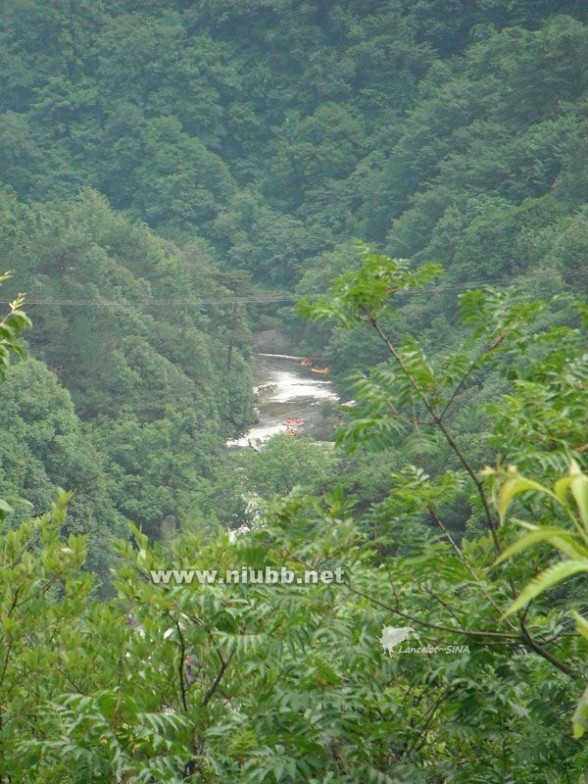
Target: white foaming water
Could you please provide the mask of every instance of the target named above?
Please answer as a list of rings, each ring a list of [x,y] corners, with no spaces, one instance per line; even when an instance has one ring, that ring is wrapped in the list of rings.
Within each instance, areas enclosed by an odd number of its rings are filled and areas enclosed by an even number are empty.
[[[292,365],[298,358],[281,355],[273,355],[263,354],[264,359],[258,366],[258,389],[259,398],[257,404],[260,416],[260,422],[251,428],[247,434],[240,438],[227,441],[228,447],[243,447],[254,446],[249,441],[256,443],[265,442],[273,436],[286,431],[284,420],[291,418],[312,419],[311,411],[316,411],[315,407],[328,402],[336,402],[340,399],[333,389],[331,381],[310,376],[308,368],[302,368],[296,363],[292,369],[284,370],[274,365]],[[297,433],[304,432],[297,428]]]
[[[240,438],[227,441],[226,445],[230,447],[245,447],[249,446],[249,440],[258,439],[262,441],[266,441],[273,436],[280,433],[284,433],[285,429],[282,423],[276,423],[278,424],[259,425],[253,426],[246,435]]]
[[[269,402],[276,402],[285,403],[300,398],[305,398],[338,401],[338,397],[332,388],[331,382],[304,378],[293,372],[287,371],[274,371],[271,375],[271,382],[276,384],[276,387],[267,398]]]

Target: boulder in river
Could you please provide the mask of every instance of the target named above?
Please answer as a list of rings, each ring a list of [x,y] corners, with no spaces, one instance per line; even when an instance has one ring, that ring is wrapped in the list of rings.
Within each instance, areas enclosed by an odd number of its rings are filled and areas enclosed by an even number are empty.
[[[276,390],[278,385],[275,383],[269,382],[257,386],[253,388],[254,396],[258,397],[264,394],[269,393]]]

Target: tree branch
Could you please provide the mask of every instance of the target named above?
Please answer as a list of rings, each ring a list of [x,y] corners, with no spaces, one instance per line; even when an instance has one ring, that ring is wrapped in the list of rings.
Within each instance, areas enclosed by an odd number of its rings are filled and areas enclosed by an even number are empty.
[[[184,674],[185,672],[186,650],[185,641],[179,620],[175,619],[175,624],[180,640],[180,659],[178,667],[179,675],[180,687],[182,704],[185,712],[188,712],[186,687]]]
[[[368,314],[369,321],[408,380],[410,384],[424,405],[429,414],[445,438],[448,444],[474,483],[483,506],[485,516],[489,526],[496,550],[500,553],[501,549],[497,534],[497,525],[490,508],[483,485],[473,468],[448,430],[441,415],[431,403],[410,371],[405,365],[400,355],[385,333],[375,317]]]
[[[213,696],[217,689],[234,655],[234,650],[229,656],[227,660],[225,661],[217,647],[217,654],[221,662],[221,666],[213,683],[203,699],[202,706],[205,707]]]

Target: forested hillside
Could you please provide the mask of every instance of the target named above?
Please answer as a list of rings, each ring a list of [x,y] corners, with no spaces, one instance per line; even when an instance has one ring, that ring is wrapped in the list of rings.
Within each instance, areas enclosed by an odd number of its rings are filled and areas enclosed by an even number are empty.
[[[588,375],[586,290],[588,279],[588,5],[582,0],[13,0],[0,4],[0,647],[0,784],[240,782],[286,784],[586,784],[588,780],[587,602],[588,540]],[[323,359],[345,404],[331,414],[334,444],[279,435],[260,448],[228,451],[226,441],[246,433],[255,416],[252,385],[255,336],[266,329],[294,353]],[[160,569],[343,569],[343,584],[247,584],[153,579]],[[420,648],[409,655],[395,646],[409,635]]]
[[[228,274],[220,272],[199,245],[188,245],[181,250],[113,211],[99,194],[87,190],[68,203],[24,205],[7,192],[2,200],[0,236],[3,257],[17,272],[17,279],[4,284],[7,295],[14,286],[26,290],[35,322],[33,359],[19,364],[2,390],[2,427],[5,434],[0,449],[5,497],[11,502],[22,495],[39,512],[48,507],[58,486],[76,490],[70,506],[70,528],[89,533],[94,543],[93,557],[108,558],[102,546],[109,532],[124,532],[124,519],[132,520],[157,537],[163,520],[188,526],[209,526],[219,520],[228,525],[236,509],[216,497],[222,481],[224,440],[242,429],[251,418],[250,334]]]
[[[450,265],[454,280],[505,279],[545,262],[574,271],[568,251],[585,236],[584,216],[576,211],[586,199],[588,177],[581,147],[586,127],[587,10],[584,3],[510,0],[468,2],[349,0],[281,0],[118,2],[15,0],[4,5],[0,15],[0,66],[2,70],[0,160],[3,181],[27,201],[54,200],[74,196],[87,185],[106,195],[113,207],[142,219],[159,232],[182,241],[204,236],[225,264],[250,270],[262,281],[292,286],[319,254],[355,237],[382,243],[393,256],[432,256]]]

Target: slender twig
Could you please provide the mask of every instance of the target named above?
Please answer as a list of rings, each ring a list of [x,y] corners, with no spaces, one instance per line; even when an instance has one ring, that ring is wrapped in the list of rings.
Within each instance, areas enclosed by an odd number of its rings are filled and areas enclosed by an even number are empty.
[[[482,638],[486,637],[504,640],[519,640],[520,636],[516,634],[479,630],[468,630],[457,627],[451,627],[432,623],[418,618],[410,614],[400,610],[398,606],[394,607],[353,587],[348,583],[341,583],[345,588],[355,595],[359,596],[367,600],[371,603],[419,625],[439,631],[452,633],[467,637],[478,638]]]
[[[14,640],[10,638],[10,642],[7,645],[3,665],[2,670],[0,674],[0,686],[2,686],[5,678],[8,667],[8,664],[12,650]]]
[[[234,651],[231,652],[227,660],[225,660],[217,647],[216,652],[220,659],[221,665],[213,683],[202,700],[202,706],[205,707],[213,696],[217,689],[234,655]]]
[[[87,696],[88,692],[83,690],[70,676],[66,671],[59,667],[56,667],[57,672],[59,672],[68,682],[74,688],[76,692],[82,695]]]
[[[440,414],[442,420],[459,393],[464,387],[466,382],[472,374],[474,370],[478,368],[480,360],[492,352],[505,340],[510,331],[505,331],[492,342],[473,360],[448,398],[445,405]]]
[[[448,430],[439,412],[431,403],[410,371],[406,366],[402,358],[395,347],[385,333],[380,324],[374,316],[368,315],[369,321],[386,346],[389,352],[404,374],[422,402],[435,423],[444,436],[448,444],[474,483],[483,506],[485,516],[489,526],[496,550],[500,553],[501,549],[497,534],[497,526],[489,505],[484,488],[475,471]]]
[[[464,555],[463,552],[433,507],[429,505],[428,510],[431,515],[437,524],[441,529],[460,559],[478,586],[485,597],[502,618],[504,612],[495,601],[491,595],[486,589],[481,579],[477,574]],[[505,618],[506,623],[514,630],[516,627],[509,618]]]
[[[409,746],[403,756],[409,757],[414,752],[419,752],[426,742],[427,738],[426,734],[434,718],[436,711],[444,701],[445,701],[464,685],[459,682],[445,690],[434,702],[425,715],[425,721],[419,732],[415,742]]]
[[[431,590],[427,585],[423,583],[419,583],[419,587],[423,589],[431,598],[438,602],[457,623],[461,622],[454,611],[452,607],[440,597]]]
[[[185,641],[179,620],[175,619],[175,624],[178,634],[180,642],[180,658],[178,667],[181,696],[182,703],[184,711],[188,711],[186,690],[185,677],[185,672],[186,650]]]
[[[464,388],[465,384],[478,365],[479,358],[476,358],[471,364],[460,380],[447,400],[445,405],[440,414],[440,419],[444,418],[448,410],[461,390]]]
[[[524,614],[519,614],[519,623],[522,635],[528,646],[540,656],[550,662],[551,664],[562,672],[570,676],[578,676],[579,673],[558,659],[540,645],[531,635],[526,626]]]

